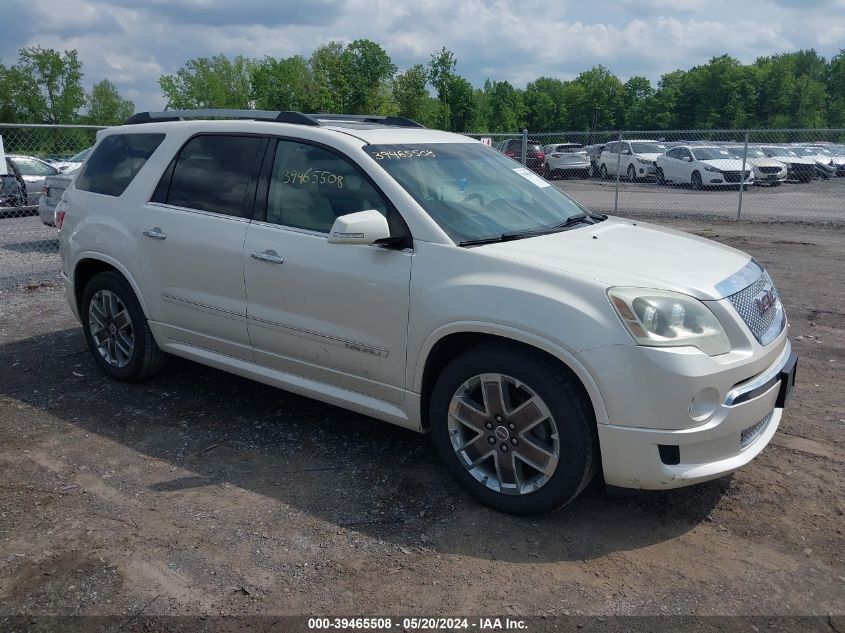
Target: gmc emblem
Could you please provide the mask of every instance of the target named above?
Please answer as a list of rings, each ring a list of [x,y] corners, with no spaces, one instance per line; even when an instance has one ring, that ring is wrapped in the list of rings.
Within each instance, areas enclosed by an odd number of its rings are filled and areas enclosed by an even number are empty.
[[[758,293],[754,298],[754,303],[758,310],[761,316],[765,315],[769,310],[775,306],[777,299],[773,286],[768,286]]]

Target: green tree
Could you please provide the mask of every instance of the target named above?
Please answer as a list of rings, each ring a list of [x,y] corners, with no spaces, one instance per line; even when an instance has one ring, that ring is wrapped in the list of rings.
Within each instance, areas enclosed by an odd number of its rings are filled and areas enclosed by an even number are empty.
[[[541,130],[554,131],[566,129],[568,124],[565,100],[566,87],[564,82],[558,79],[549,77],[540,77],[534,81],[527,84],[524,96],[526,124],[529,130]]]
[[[390,99],[386,97],[388,83],[397,70],[386,51],[379,44],[367,39],[358,39],[348,45],[344,52],[344,65],[348,74],[347,82],[349,93],[349,101],[346,112],[351,113],[379,114],[383,110],[390,107],[389,103]]]
[[[242,56],[238,56],[232,60],[221,54],[210,58],[198,58],[190,60],[173,75],[163,75],[159,80],[159,84],[167,100],[167,107],[173,109],[236,108],[249,108],[253,105],[252,98],[251,71],[256,62]]]
[[[432,103],[433,99],[427,90],[428,75],[423,65],[417,64],[396,75],[393,81],[392,90],[393,97],[398,107],[398,114],[426,125],[436,125],[435,113],[436,105]]]
[[[428,79],[435,89],[440,103],[440,111],[438,119],[440,127],[447,127],[451,124],[450,99],[449,89],[455,74],[456,60],[452,52],[443,47],[439,52],[431,54],[428,66]]]
[[[522,129],[525,125],[525,109],[522,92],[516,89],[507,81],[492,81],[485,85],[488,91],[491,106],[490,125],[490,132],[512,132]]]
[[[832,58],[829,65],[828,90],[830,107],[829,112],[829,125],[835,127],[845,127],[845,50],[840,50],[839,54]]]
[[[252,97],[257,109],[292,111],[309,111],[313,109],[308,99],[313,79],[306,60],[301,55],[280,59],[266,57],[252,66],[250,74]]]
[[[83,118],[86,123],[94,125],[117,125],[123,123],[134,114],[135,107],[133,102],[122,97],[114,84],[107,79],[103,80],[95,84],[86,99],[87,111]]]
[[[85,103],[85,94],[81,84],[82,76],[82,66],[76,50],[60,52],[53,49],[44,49],[38,46],[20,48],[18,64],[5,71],[7,91],[18,112],[18,117],[27,122],[52,124],[73,123],[78,120],[79,111]]]

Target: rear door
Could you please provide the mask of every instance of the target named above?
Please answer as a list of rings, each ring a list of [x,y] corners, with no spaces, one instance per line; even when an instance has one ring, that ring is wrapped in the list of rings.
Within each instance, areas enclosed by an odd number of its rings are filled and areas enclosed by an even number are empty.
[[[331,244],[326,240],[334,220],[340,215],[374,209],[387,216],[392,235],[409,235],[401,217],[365,173],[351,160],[329,148],[301,140],[279,139],[276,146],[270,145],[258,199],[266,198],[259,219],[248,227],[244,252],[244,271],[248,301],[248,325],[256,362],[276,369],[397,404],[403,405],[412,249],[395,250],[366,245]]]
[[[246,360],[253,360],[246,325],[246,299],[243,274],[243,246],[250,220],[256,178],[267,139],[259,136],[227,134],[200,134],[188,140],[165,173],[152,199],[143,209],[138,238],[144,284],[152,315],[161,333],[173,342],[183,343]]]

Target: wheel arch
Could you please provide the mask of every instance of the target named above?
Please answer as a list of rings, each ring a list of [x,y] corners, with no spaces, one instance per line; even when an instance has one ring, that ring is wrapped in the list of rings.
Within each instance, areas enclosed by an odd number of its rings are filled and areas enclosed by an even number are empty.
[[[609,420],[606,407],[598,386],[585,366],[570,352],[561,346],[536,334],[504,326],[482,323],[461,323],[443,327],[431,334],[424,344],[419,355],[412,385],[412,390],[420,395],[420,423],[423,430],[428,429],[428,403],[433,385],[437,377],[449,362],[461,354],[478,345],[491,342],[506,342],[547,356],[559,364],[576,379],[588,397],[598,424],[608,424]]]
[[[139,302],[146,318],[150,319],[150,315],[142,293],[139,286],[124,265],[115,259],[102,253],[87,252],[80,255],[73,269],[72,281],[77,308],[81,315],[81,299],[86,285],[94,276],[102,272],[113,271],[118,273],[129,283]]]

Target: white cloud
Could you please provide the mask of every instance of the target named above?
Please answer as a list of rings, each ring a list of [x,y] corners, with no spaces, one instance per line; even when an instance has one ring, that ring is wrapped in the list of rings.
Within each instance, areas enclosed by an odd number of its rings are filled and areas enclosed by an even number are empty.
[[[552,2],[545,0],[317,0],[307,3],[281,0],[179,0],[153,0],[144,4],[133,0],[11,0],[16,26],[0,24],[0,59],[9,64],[20,46],[39,44],[46,47],[79,49],[89,83],[107,76],[142,109],[162,107],[163,103],[157,83],[160,74],[175,72],[187,59],[221,53],[254,57],[309,54],[316,46],[336,38],[348,42],[363,36],[383,44],[399,67],[428,62],[429,54],[445,46],[456,53],[459,72],[478,85],[488,76],[522,85],[542,74],[569,78],[599,62],[624,78],[639,73],[655,80],[664,72],[704,63],[711,57],[727,53],[748,62],[761,55],[813,47],[826,56],[836,54],[845,38],[845,0],[814,0],[797,8],[793,0],[758,0],[744,4],[731,0],[622,0],[616,3]]]

